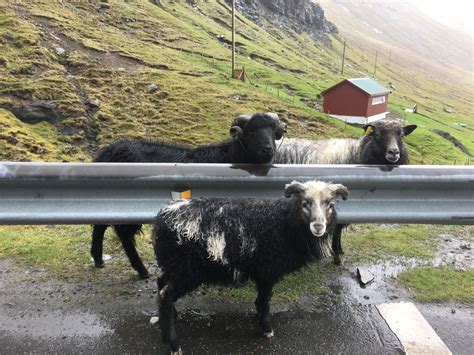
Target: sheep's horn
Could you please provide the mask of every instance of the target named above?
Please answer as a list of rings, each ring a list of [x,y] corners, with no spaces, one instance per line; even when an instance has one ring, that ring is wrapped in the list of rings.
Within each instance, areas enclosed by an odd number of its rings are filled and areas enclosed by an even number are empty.
[[[236,139],[241,138],[243,134],[243,129],[239,126],[235,125],[230,128],[230,134],[232,138],[232,139]]]
[[[300,194],[304,192],[307,189],[305,185],[303,183],[293,180],[290,184],[286,184],[285,187],[285,197],[288,198],[295,194]]]
[[[233,121],[232,126],[238,126],[242,128],[245,124],[246,123],[251,119],[253,115],[251,114],[244,114],[239,116]]]
[[[274,119],[279,121],[279,117],[278,114],[271,112],[267,112],[264,114]]]
[[[346,186],[345,186],[341,184],[333,184],[329,186],[332,192],[333,191],[336,197],[340,197],[344,200],[348,200],[347,199],[349,195],[349,191]]]
[[[287,124],[283,122],[280,121],[278,114],[271,112],[266,112],[265,114],[273,119],[277,125],[277,128],[275,132],[275,136],[277,140],[281,139],[286,132],[287,134]]]

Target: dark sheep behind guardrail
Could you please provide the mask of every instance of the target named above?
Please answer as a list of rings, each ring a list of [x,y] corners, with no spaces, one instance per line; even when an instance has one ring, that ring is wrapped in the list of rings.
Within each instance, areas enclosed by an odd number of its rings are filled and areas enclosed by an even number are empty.
[[[154,246],[158,264],[161,270],[158,279],[159,318],[163,341],[169,344],[172,352],[179,352],[179,347],[174,324],[174,302],[204,283],[232,284],[250,279],[255,281],[258,294],[255,302],[261,329],[266,337],[273,337],[273,332],[269,319],[270,302],[273,286],[287,274],[299,269],[322,256],[331,256],[330,232],[334,226],[336,216],[335,203],[337,198],[347,199],[348,191],[343,185],[312,181],[304,183],[294,181],[286,186],[284,198],[276,200],[214,198],[187,200],[177,202],[161,210],[156,221],[154,231]]]
[[[263,164],[272,163],[276,148],[275,140],[281,139],[286,130],[286,125],[280,121],[277,115],[273,113],[257,113],[252,115],[243,115],[236,118],[232,124],[230,130],[231,139],[224,142],[200,146],[195,148],[178,144],[142,139],[127,139],[116,142],[100,150],[94,162],[150,162],[203,163],[232,163]],[[139,274],[142,279],[150,276],[135,248],[135,236],[141,229],[141,225],[115,225],[114,228],[133,267]],[[107,225],[94,225],[92,237],[91,254],[94,259],[96,267],[103,267],[103,240]]]
[[[279,164],[356,164],[401,165],[409,163],[409,153],[403,139],[416,129],[417,125],[411,125],[404,127],[396,120],[381,120],[368,125],[364,126],[365,135],[358,139],[328,139],[324,140],[284,139],[274,158],[274,163]],[[334,262],[341,265],[343,252],[341,244],[341,237],[342,229],[347,225],[337,225],[333,238]]]

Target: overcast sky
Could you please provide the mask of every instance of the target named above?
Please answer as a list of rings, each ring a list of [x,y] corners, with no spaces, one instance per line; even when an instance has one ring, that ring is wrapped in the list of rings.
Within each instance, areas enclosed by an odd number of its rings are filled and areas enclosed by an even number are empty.
[[[424,11],[428,15],[443,23],[464,31],[469,33],[474,37],[473,25],[474,23],[474,1],[470,0],[407,0],[410,2],[414,3]]]

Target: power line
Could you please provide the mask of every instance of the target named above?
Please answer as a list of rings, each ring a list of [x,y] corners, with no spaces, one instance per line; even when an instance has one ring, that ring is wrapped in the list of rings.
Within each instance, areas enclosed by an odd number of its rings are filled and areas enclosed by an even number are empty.
[[[377,65],[378,51],[376,51],[375,61],[374,68],[374,78],[376,74]]]
[[[342,57],[341,75],[345,74],[344,73],[344,67],[345,53],[346,45],[346,41],[344,40],[343,52]]]
[[[235,67],[235,24],[235,0],[232,0],[232,76],[233,78]]]

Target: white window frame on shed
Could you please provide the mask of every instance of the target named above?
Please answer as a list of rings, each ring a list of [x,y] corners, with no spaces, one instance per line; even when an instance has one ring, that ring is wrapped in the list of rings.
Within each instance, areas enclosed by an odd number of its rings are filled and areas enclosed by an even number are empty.
[[[373,106],[376,105],[385,103],[385,96],[380,96],[376,97],[373,97],[372,100],[372,104]]]

